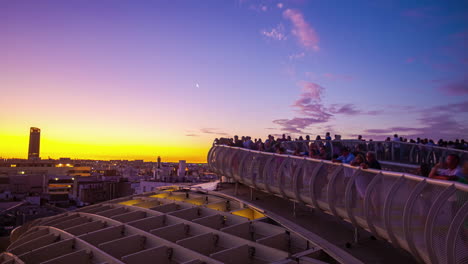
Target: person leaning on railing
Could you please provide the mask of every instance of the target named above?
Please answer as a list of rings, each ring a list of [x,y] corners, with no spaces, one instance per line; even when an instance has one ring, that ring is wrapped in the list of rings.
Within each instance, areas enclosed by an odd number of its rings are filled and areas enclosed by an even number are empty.
[[[369,151],[366,154],[366,161],[360,164],[361,168],[366,169],[370,168],[371,169],[375,169],[380,170],[382,169],[380,164],[376,158],[376,156],[375,152]]]
[[[361,154],[357,154],[355,157],[350,163],[351,166],[361,166],[359,165],[364,164],[365,160],[364,156]]]
[[[456,181],[466,181],[467,177],[464,173],[463,169],[459,166],[460,160],[459,156],[454,154],[449,154],[446,158],[445,162],[436,164],[432,169],[429,175],[429,178],[445,180]]]
[[[335,159],[332,160],[332,162],[342,163],[349,164],[354,160],[355,156],[350,152],[349,148],[345,147],[344,146],[341,150],[341,155]]]

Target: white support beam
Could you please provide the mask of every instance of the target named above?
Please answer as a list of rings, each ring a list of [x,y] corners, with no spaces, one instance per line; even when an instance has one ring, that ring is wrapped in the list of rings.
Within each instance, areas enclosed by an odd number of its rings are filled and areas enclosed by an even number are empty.
[[[96,231],[104,228],[108,225],[104,222],[100,221],[92,221],[94,222],[89,222],[79,225],[77,225],[63,230],[73,235],[77,236]]]
[[[145,242],[146,240],[144,236],[138,235],[133,235],[125,237],[106,242],[99,244],[99,248],[109,254],[118,259],[126,255],[132,254],[139,251],[145,249]]]

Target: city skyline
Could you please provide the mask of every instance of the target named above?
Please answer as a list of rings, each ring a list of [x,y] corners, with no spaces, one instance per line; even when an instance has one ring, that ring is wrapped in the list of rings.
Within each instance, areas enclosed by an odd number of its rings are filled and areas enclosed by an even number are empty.
[[[155,160],[158,155],[166,161],[206,162],[206,155],[214,138],[248,135],[264,139],[268,134],[321,135],[328,131],[349,138],[361,133],[365,138],[382,139],[395,133],[411,138],[422,137],[451,139],[468,137],[468,55],[466,51],[468,36],[468,8],[463,1],[411,3],[404,1],[387,1],[376,3],[364,1],[346,3],[329,1],[175,1],[167,2],[145,1],[134,2],[92,1],[4,1],[0,3],[0,33],[4,40],[0,45],[0,103],[5,111],[0,111],[0,156],[6,158],[22,158],[27,156],[29,127],[41,128],[41,156],[101,159],[132,159]]]

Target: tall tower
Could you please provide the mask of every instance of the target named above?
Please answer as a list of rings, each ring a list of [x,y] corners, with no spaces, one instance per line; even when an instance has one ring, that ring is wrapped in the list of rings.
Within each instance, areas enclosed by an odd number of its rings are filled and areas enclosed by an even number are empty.
[[[31,127],[30,130],[29,148],[28,155],[28,159],[39,159],[40,145],[40,129],[35,127]]]
[[[161,167],[161,158],[162,157],[158,156],[157,161],[157,168],[160,169]]]
[[[186,161],[184,160],[180,160],[179,162],[179,166],[177,174],[178,177],[183,177],[185,176],[186,166]]]

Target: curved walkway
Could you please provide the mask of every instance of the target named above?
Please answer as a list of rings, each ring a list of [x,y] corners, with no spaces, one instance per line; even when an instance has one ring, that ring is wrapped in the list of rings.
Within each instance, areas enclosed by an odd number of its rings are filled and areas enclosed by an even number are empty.
[[[339,164],[307,158],[261,152],[226,146],[214,146],[207,155],[210,167],[219,174],[259,190],[314,207],[351,223],[370,232],[374,235],[387,240],[395,246],[405,249],[421,262],[430,263],[460,263],[468,259],[468,232],[466,223],[468,222],[468,185],[425,178],[408,174],[402,174],[373,170],[363,170],[344,164]]]

